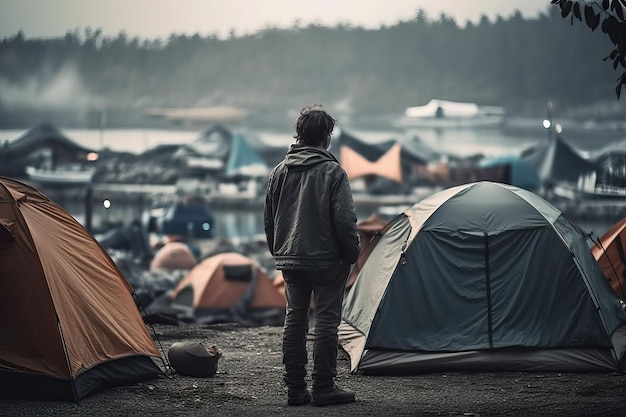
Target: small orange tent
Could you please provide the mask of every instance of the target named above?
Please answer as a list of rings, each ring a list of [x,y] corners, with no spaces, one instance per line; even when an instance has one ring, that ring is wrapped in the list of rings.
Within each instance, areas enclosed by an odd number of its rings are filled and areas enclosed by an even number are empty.
[[[167,243],[158,250],[151,262],[150,267],[150,271],[156,271],[162,269],[190,269],[197,264],[196,258],[187,244],[180,242],[173,241]]]
[[[343,145],[340,149],[340,161],[346,172],[350,180],[356,179],[368,175],[377,175],[388,178],[399,183],[403,183],[401,164],[401,146],[398,142],[388,150],[375,162],[371,162],[351,148]]]
[[[622,300],[626,300],[626,217],[615,224],[596,242],[592,248],[592,252],[602,271],[609,280],[611,286],[615,292]]]
[[[193,321],[202,323],[235,322],[250,325],[279,325],[283,323],[286,305],[285,297],[274,286],[264,270],[251,258],[235,252],[228,252],[215,255],[205,259],[194,267],[189,272],[179,283],[171,294],[171,306],[176,309],[193,313]]]
[[[110,257],[89,232],[68,213],[36,189],[12,179],[0,177],[0,347],[0,397],[75,401],[97,390],[157,377],[161,372],[152,359],[161,355],[148,332],[132,297],[132,289]]]

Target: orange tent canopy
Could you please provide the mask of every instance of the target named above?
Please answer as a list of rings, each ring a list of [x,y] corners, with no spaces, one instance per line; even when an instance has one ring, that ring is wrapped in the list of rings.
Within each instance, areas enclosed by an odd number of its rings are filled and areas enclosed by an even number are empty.
[[[63,400],[77,400],[99,388],[118,385],[157,376],[160,372],[150,357],[159,357],[160,353],[148,332],[132,296],[133,290],[111,258],[90,233],[67,212],[36,189],[15,180],[0,177],[0,327],[0,385],[7,388],[0,391],[0,396]]]
[[[214,255],[204,260],[193,268],[189,272],[177,286],[171,295],[174,300],[185,288],[191,287],[193,291],[193,309],[220,309],[229,308],[239,301],[249,287],[252,277],[237,277],[235,272],[229,277],[229,271],[244,271],[247,266],[252,275],[256,277],[254,293],[251,299],[250,308],[263,308],[272,307],[284,309],[286,305],[285,298],[274,286],[264,270],[252,259],[239,253],[231,252]]]
[[[615,292],[622,300],[626,300],[626,217],[612,226],[595,244],[591,249],[594,256],[604,274],[609,280],[611,286]]]
[[[153,271],[161,269],[192,269],[197,263],[196,259],[188,245],[182,242],[177,242],[173,241],[167,243],[157,251],[150,265],[150,270]]]
[[[340,150],[340,161],[342,166],[345,170],[350,180],[356,179],[368,175],[377,175],[388,178],[399,183],[403,182],[401,163],[401,145],[397,142],[375,162],[371,162],[355,151],[351,148],[343,145]]]

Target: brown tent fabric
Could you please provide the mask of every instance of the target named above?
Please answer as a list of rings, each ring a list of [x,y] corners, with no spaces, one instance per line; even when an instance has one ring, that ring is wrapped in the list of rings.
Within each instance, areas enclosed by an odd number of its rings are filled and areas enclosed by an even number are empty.
[[[228,252],[215,255],[205,259],[189,271],[172,292],[171,297],[173,304],[187,298],[191,289],[190,302],[198,321],[205,323],[221,321],[260,323],[267,324],[263,317],[271,316],[279,323],[283,321],[286,305],[285,296],[275,288],[267,274],[254,260],[241,254],[233,252]]]
[[[276,270],[274,276],[274,278],[272,282],[274,287],[284,296],[285,296],[285,282],[284,277],[281,270]]]
[[[182,242],[177,242],[173,241],[167,243],[157,251],[150,265],[150,270],[154,271],[162,269],[192,269],[197,263],[196,259],[188,245]]]
[[[609,281],[612,288],[615,292],[622,300],[626,300],[626,217],[615,224],[596,242],[592,248],[592,252],[602,271]]]
[[[380,236],[382,236],[389,228],[392,222],[388,222],[387,220],[376,214],[372,214],[372,215],[358,223],[357,226],[360,237],[360,254],[358,260],[353,266],[347,281],[346,289],[349,289],[354,283],[360,271],[376,245]]]
[[[118,385],[157,376],[160,372],[150,356],[161,356],[148,332],[132,297],[132,289],[115,264],[90,233],[67,212],[34,188],[12,179],[0,177],[0,228],[5,230],[12,236],[0,245],[0,327],[0,385],[10,388],[0,390],[0,396],[66,400],[76,400],[100,388]]]

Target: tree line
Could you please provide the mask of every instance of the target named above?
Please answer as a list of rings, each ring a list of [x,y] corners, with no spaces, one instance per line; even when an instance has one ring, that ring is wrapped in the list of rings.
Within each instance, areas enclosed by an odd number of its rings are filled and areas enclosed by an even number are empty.
[[[28,39],[21,33],[0,40],[0,110],[43,106],[37,92],[48,88],[49,101],[68,106],[138,109],[149,107],[180,107],[234,105],[260,112],[298,110],[303,103],[319,102],[345,115],[400,115],[406,107],[425,103],[432,98],[474,102],[487,105],[504,105],[508,111],[523,114],[545,111],[545,102],[552,101],[562,108],[587,105],[599,101],[615,101],[616,70],[605,60],[613,49],[603,33],[593,32],[583,25],[574,25],[564,19],[559,7],[549,7],[538,18],[526,19],[519,12],[492,20],[485,16],[476,24],[469,22],[462,26],[445,14],[431,20],[422,9],[411,19],[374,29],[342,24],[332,27],[313,24],[282,29],[269,27],[253,34],[238,36],[233,32],[227,39],[210,36],[172,34],[167,40],[130,38],[123,31],[114,37],[104,37],[100,29],[73,30],[58,38]],[[55,83],[66,88],[49,89]]]

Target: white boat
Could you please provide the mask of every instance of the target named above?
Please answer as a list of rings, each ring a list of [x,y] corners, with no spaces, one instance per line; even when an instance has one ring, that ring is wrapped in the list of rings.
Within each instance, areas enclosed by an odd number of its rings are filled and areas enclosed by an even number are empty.
[[[30,166],[27,166],[25,171],[30,179],[36,182],[44,184],[71,185],[77,185],[86,184],[90,182],[95,172],[95,168],[91,167],[83,167],[79,168],[75,167],[48,169],[43,169]]]
[[[397,124],[403,127],[449,128],[488,127],[495,127],[503,124],[505,113],[504,108],[500,106],[481,106],[474,103],[457,102],[437,99],[431,99],[426,105],[410,107],[406,108],[404,116]]]

